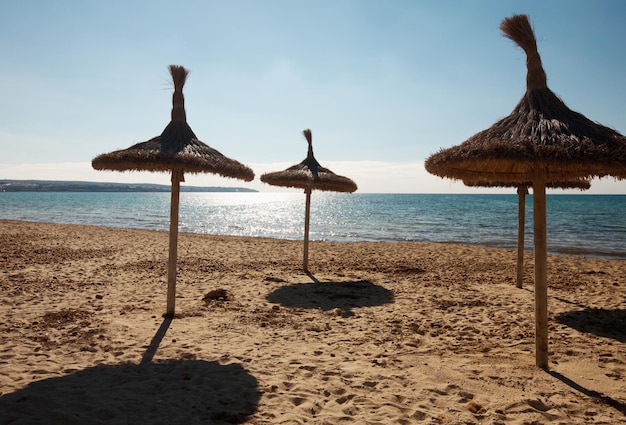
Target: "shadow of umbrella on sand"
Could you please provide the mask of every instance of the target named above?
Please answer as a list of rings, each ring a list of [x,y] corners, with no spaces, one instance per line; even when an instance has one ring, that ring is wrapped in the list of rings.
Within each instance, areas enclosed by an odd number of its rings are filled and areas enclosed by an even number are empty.
[[[109,364],[101,364],[81,370],[33,382],[15,392],[0,394],[0,423],[45,424],[130,424],[143,425],[166,424],[243,424],[257,411],[260,396],[258,380],[239,363],[221,364],[217,361],[193,360],[167,360],[161,362]]]
[[[512,183],[475,181],[464,180],[463,182],[466,186],[475,187],[516,187],[518,196],[518,235],[516,285],[519,289],[523,287],[523,277],[524,249],[525,243],[524,239],[525,229],[525,198],[528,193],[528,188],[533,186],[531,182],[517,183]],[[551,188],[589,190],[590,186],[589,180],[579,179],[571,182],[551,182],[547,183],[547,187]]]
[[[308,143],[308,151],[307,158],[301,162],[283,171],[267,173],[263,174],[260,178],[261,181],[268,184],[277,186],[301,188],[305,190],[306,198],[304,240],[304,254],[303,265],[304,271],[308,271],[308,254],[309,232],[310,205],[311,193],[313,189],[325,191],[346,192],[352,193],[357,190],[357,186],[354,181],[346,177],[340,176],[321,166],[314,157],[312,146],[312,135],[310,129],[305,129],[303,133]]]
[[[187,123],[182,89],[189,72],[182,66],[170,65],[169,69],[174,82],[173,104],[170,122],[160,135],[145,142],[136,144],[126,149],[99,155],[92,160],[92,167],[97,170],[167,172],[171,172],[171,199],[169,253],[168,268],[167,315],[173,316],[175,311],[177,242],[178,232],[178,218],[180,183],[184,181],[184,173],[212,173],[251,182],[254,178],[254,172],[244,165],[223,155],[219,152],[200,141]]]
[[[532,28],[526,15],[515,15],[503,20],[500,27],[506,37],[510,38],[525,51],[527,58],[527,91],[511,114],[497,122],[491,127],[476,134],[461,144],[438,152],[426,159],[425,168],[430,174],[461,180],[495,182],[532,182],[534,218],[536,366],[548,369],[547,256],[546,213],[546,186],[548,182],[611,176],[621,179],[626,178],[626,138],[614,130],[591,121],[581,114],[571,110],[547,87],[547,78],[541,62]]]
[[[267,300],[272,303],[277,303],[283,306],[329,311],[335,309],[339,309],[343,317],[354,316],[353,308],[380,306],[394,301],[394,295],[392,291],[366,280],[356,281],[326,282],[315,279],[313,283],[296,283],[281,287],[267,295]]]

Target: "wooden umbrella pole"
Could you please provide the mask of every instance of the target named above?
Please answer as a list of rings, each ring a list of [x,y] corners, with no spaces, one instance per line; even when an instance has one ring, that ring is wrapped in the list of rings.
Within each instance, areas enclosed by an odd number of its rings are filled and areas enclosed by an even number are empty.
[[[523,288],[524,259],[525,231],[525,199],[528,192],[526,186],[519,186],[517,190],[518,194],[518,241],[517,264],[517,288]]]
[[[308,271],[308,255],[309,233],[310,209],[311,193],[312,191],[310,187],[305,189],[306,198],[305,217],[304,240],[303,268],[305,272]]]
[[[547,243],[546,220],[546,170],[542,168],[536,174],[533,184],[533,207],[534,229],[535,269],[535,308],[536,342],[536,365],[543,369],[548,369],[548,316],[547,293]]]
[[[170,220],[169,243],[168,276],[167,303],[166,316],[173,317],[175,313],[176,279],[177,271],[177,246],[178,232],[179,210],[179,205],[180,183],[183,179],[183,172],[179,170],[173,170],[171,180],[172,184],[171,189],[171,201]]]

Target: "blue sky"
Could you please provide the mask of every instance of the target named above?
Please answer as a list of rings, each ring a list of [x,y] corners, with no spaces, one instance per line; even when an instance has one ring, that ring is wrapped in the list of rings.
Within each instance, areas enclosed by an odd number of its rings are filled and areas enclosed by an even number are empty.
[[[170,183],[167,174],[95,172],[89,162],[97,154],[125,148],[158,135],[169,122],[172,90],[167,65],[180,64],[192,71],[184,89],[188,123],[202,141],[230,157],[251,166],[257,174],[281,170],[304,159],[307,145],[301,133],[304,128],[312,129],[315,154],[321,164],[356,181],[362,192],[409,192],[413,193],[486,192],[429,175],[422,169],[425,158],[443,148],[456,145],[510,113],[525,91],[525,55],[498,31],[502,19],[515,13],[528,14],[534,27],[550,88],[574,110],[625,134],[626,1],[531,0],[519,1],[495,0],[457,1],[303,0],[155,1],[24,0],[0,3],[0,145],[0,178]],[[276,190],[256,180],[251,184],[209,175],[187,176],[187,185],[247,186],[265,191]],[[591,193],[626,193],[626,181],[593,181]]]

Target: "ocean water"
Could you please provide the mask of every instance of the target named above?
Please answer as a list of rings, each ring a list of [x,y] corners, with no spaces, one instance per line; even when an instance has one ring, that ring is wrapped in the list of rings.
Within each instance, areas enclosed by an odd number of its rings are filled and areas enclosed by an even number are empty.
[[[413,241],[450,242],[515,249],[517,244],[518,198],[516,194],[438,194],[349,194],[312,192],[310,239],[332,241]],[[169,230],[170,193],[50,192],[0,192],[0,219],[61,223],[88,224],[112,227],[163,230]],[[303,236],[305,197],[301,191],[275,193],[181,193],[179,231],[206,234],[257,236],[301,240]],[[547,205],[548,250],[552,253],[626,259],[626,195],[548,194]],[[526,250],[532,250],[532,194],[526,199]]]

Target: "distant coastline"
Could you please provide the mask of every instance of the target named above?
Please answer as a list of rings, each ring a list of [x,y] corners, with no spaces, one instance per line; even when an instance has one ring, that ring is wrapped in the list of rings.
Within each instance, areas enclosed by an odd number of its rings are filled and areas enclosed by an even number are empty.
[[[111,183],[101,182],[67,181],[27,180],[6,180],[0,179],[0,192],[170,192],[171,189],[169,185],[142,183]],[[189,186],[181,185],[180,190],[184,192],[259,192],[256,190],[247,188],[235,187],[211,187]]]

